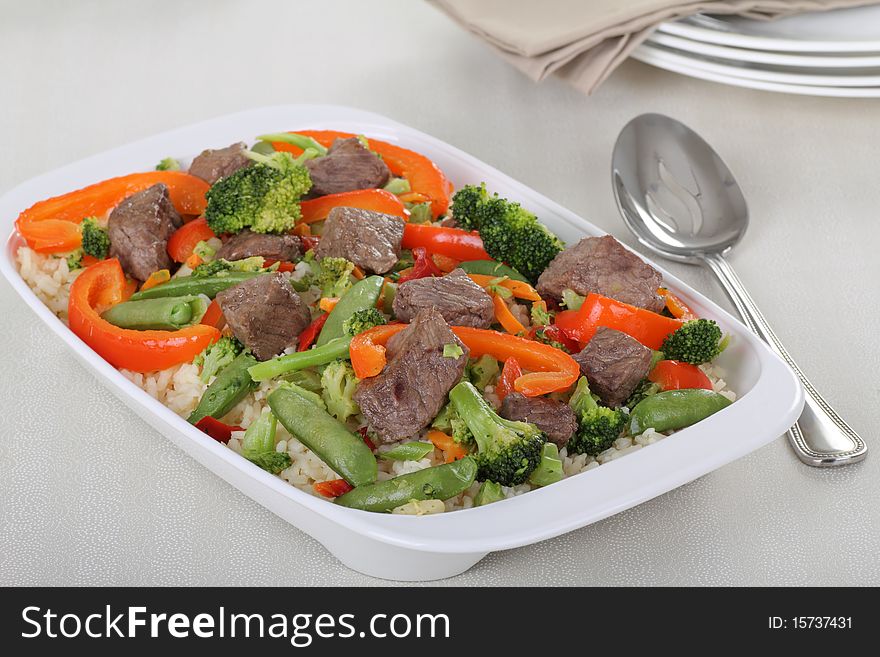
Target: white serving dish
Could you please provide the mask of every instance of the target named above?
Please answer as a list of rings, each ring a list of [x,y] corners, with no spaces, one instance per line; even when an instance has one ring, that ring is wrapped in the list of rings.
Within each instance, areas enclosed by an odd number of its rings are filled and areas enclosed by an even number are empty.
[[[196,429],[133,384],[89,348],[44,306],[19,276],[14,266],[14,249],[22,242],[12,237],[0,257],[0,269],[20,296],[118,398],[177,446],[251,498],[318,540],[343,563],[358,571],[381,578],[413,581],[439,579],[462,573],[492,551],[509,549],[547,539],[600,520],[680,486],[760,447],[784,433],[800,413],[804,399],[801,386],[789,368],[736,319],[665,271],[666,283],[701,315],[716,319],[736,339],[720,360],[729,372],[727,380],[740,397],[735,404],[671,438],[544,489],[484,507],[425,517],[374,514],[340,507],[299,490],[255,466]],[[384,117],[358,110],[335,106],[299,105],[259,109],[222,117],[148,138],[74,163],[20,184],[0,199],[0,227],[9,235],[19,212],[36,201],[116,175],[147,169],[166,155],[188,157],[206,147],[219,147],[238,140],[250,141],[258,134],[289,129],[324,128],[357,132],[413,148],[433,158],[456,185],[484,181],[493,190],[523,203],[569,243],[585,235],[601,235],[601,230],[529,188],[450,145]]]

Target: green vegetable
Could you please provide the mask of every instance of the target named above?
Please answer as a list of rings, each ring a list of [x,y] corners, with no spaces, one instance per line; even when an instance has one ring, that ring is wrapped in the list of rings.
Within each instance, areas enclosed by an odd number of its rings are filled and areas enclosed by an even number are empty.
[[[502,263],[489,260],[462,261],[458,266],[467,273],[487,275],[499,277],[505,276],[510,279],[525,282],[529,282],[523,275],[514,269]]]
[[[204,262],[208,262],[212,261],[216,253],[216,249],[211,246],[208,242],[203,240],[198,242],[194,248],[193,253],[199,257]]]
[[[530,312],[530,316],[531,322],[534,327],[545,327],[551,323],[551,314],[547,309],[545,304],[537,303],[533,303]]]
[[[209,227],[217,234],[239,232],[246,228],[259,233],[281,233],[292,229],[301,215],[299,200],[312,187],[308,169],[288,153],[278,152],[268,156],[251,152],[245,152],[256,164],[238,170],[216,182],[206,193],[207,203],[205,214]]]
[[[82,268],[82,263],[84,252],[82,248],[79,248],[69,253],[66,258],[67,262],[68,270],[71,271]]]
[[[434,499],[446,500],[461,493],[472,485],[477,473],[477,466],[473,457],[466,457],[452,463],[432,467],[384,481],[365,486],[360,486],[337,498],[335,502],[343,506],[375,512],[386,512],[414,500],[419,501]]]
[[[570,438],[566,446],[569,453],[581,453],[596,455],[609,448],[622,433],[628,420],[627,414],[623,410],[599,406],[591,394],[586,377],[581,377],[570,400],[569,404],[578,417],[578,428],[574,436]]]
[[[282,388],[290,390],[296,393],[301,397],[323,411],[327,411],[327,407],[322,396],[317,392],[311,391],[292,382],[284,381],[279,385],[279,389]]]
[[[394,266],[392,271],[395,273],[402,271],[413,266],[415,261],[412,251],[407,249],[403,249],[397,262]]]
[[[411,204],[407,204],[410,214],[408,223],[421,224],[431,223],[433,220],[432,206],[430,202],[421,202],[423,203]]]
[[[354,323],[355,328],[359,328],[363,320],[369,322],[369,318],[360,314],[361,319],[353,320],[353,316],[363,310],[372,310],[378,313],[375,306],[381,291],[384,280],[382,276],[370,276],[364,278],[353,285],[341,297],[330,313],[315,343],[319,347],[326,344],[334,339],[354,334],[348,333],[344,324],[351,319]],[[322,269],[324,264],[330,258],[325,258],[322,262]],[[383,317],[381,323],[385,323]],[[351,264],[346,260],[342,261]]]
[[[473,444],[474,440],[473,435],[464,420],[460,417],[452,403],[447,403],[441,410],[432,422],[431,427],[448,434],[458,443],[466,445]]]
[[[661,361],[665,359],[665,355],[662,351],[652,350],[652,357],[649,366],[648,372],[654,369],[655,366]]]
[[[571,310],[579,310],[585,301],[585,297],[578,294],[572,290],[565,288],[562,293],[562,305]]]
[[[329,412],[339,421],[344,422],[351,416],[359,412],[359,408],[353,397],[359,382],[350,364],[343,360],[335,360],[326,366],[321,375],[321,395]]]
[[[538,486],[546,486],[559,481],[563,478],[563,469],[557,446],[553,442],[548,442],[544,444],[540,462],[537,467],[531,474],[529,478],[529,483]]]
[[[269,156],[276,152],[276,150],[271,142],[265,141],[257,141],[251,149],[251,151],[260,154]]]
[[[547,326],[540,326],[535,329],[534,336],[534,340],[551,346],[567,353],[570,353],[568,347],[563,343],[547,335]]]
[[[456,359],[462,356],[464,352],[461,346],[458,343],[452,342],[450,343],[444,344],[443,353],[443,357]]]
[[[382,306],[384,310],[393,316],[393,305],[397,291],[397,284],[387,281],[383,287],[382,296]]]
[[[322,390],[321,379],[319,374],[310,370],[295,370],[283,376],[283,380],[298,386],[303,389],[315,393],[320,394]]]
[[[112,324],[121,328],[139,330],[165,330],[172,331],[196,324],[200,321],[209,304],[208,298],[203,295],[170,297],[122,302],[111,307],[102,314],[102,318]]]
[[[488,354],[484,354],[467,366],[466,374],[469,381],[481,392],[496,379],[500,372],[499,362],[495,358]]]
[[[166,282],[147,289],[137,292],[130,297],[129,301],[137,301],[147,299],[195,295],[203,295],[212,299],[220,292],[239,283],[265,272],[226,272],[218,275],[201,277],[191,276],[182,276],[173,278]]]
[[[354,264],[344,258],[332,257],[326,257],[319,262],[311,260],[310,265],[312,273],[299,282],[300,287],[313,285],[320,288],[322,297],[332,298],[336,297],[341,298],[352,286],[352,273],[354,269]]]
[[[160,171],[177,171],[181,169],[179,161],[171,157],[167,157],[163,159],[155,166],[155,170]]]
[[[243,350],[243,346],[236,338],[229,336],[223,336],[216,342],[208,346],[205,350],[195,357],[193,363],[201,367],[200,380],[206,383],[223,368],[231,363]]]
[[[640,402],[647,397],[655,394],[661,391],[661,387],[658,384],[647,379],[643,379],[637,386],[626,402],[624,404],[625,407],[632,409]]]
[[[476,457],[481,479],[489,479],[508,486],[524,483],[540,462],[545,436],[534,424],[504,419],[497,415],[475,387],[470,382],[460,382],[450,391],[449,397],[457,412],[467,425],[476,442],[478,450]]]
[[[474,506],[476,507],[485,505],[503,500],[505,496],[501,485],[495,482],[487,480],[482,483],[474,499]]]
[[[344,334],[352,337],[377,326],[387,324],[386,319],[378,309],[373,307],[356,310],[350,317],[343,322],[343,330]]]
[[[464,186],[453,197],[452,212],[458,224],[464,228],[479,231],[485,249],[492,258],[506,263],[524,275],[529,281],[534,282],[552,260],[564,247],[562,241],[540,223],[534,215],[517,204],[495,195],[489,196],[485,184]]]
[[[282,387],[272,392],[267,399],[269,405],[275,415],[286,429],[350,484],[354,486],[362,486],[375,482],[377,475],[377,462],[370,449],[359,436],[349,431],[347,427],[300,394],[289,388]]]
[[[382,188],[385,190],[393,194],[398,195],[407,193],[411,191],[411,187],[409,181],[404,178],[391,178],[387,184]]]
[[[222,369],[203,395],[197,407],[188,418],[189,423],[195,424],[204,417],[209,416],[219,419],[227,413],[250,392],[256,388],[257,384],[253,381],[248,372],[248,368],[258,363],[249,352],[243,351],[228,365]]]
[[[386,452],[380,452],[379,457],[385,459],[403,461],[420,460],[424,458],[434,450],[434,445],[429,442],[420,442],[416,441],[402,444]]]
[[[671,390],[657,393],[646,398],[637,404],[631,413],[629,433],[635,436],[650,428],[658,432],[681,429],[696,423],[732,404],[730,400],[719,394],[705,389],[686,389],[682,390]]]
[[[82,241],[82,248],[84,253],[100,260],[108,257],[110,245],[110,239],[107,229],[102,226],[95,217],[87,217],[81,222],[80,226]]]
[[[198,278],[217,276],[233,272],[241,272],[254,273],[265,272],[264,267],[265,259],[261,256],[253,256],[239,260],[231,261],[223,259],[214,260],[200,264],[193,270],[192,276]],[[198,244],[204,244],[203,241]]]
[[[710,361],[722,352],[729,342],[729,337],[723,337],[720,328],[714,320],[704,319],[697,319],[686,322],[678,329],[666,338],[660,347],[666,359],[680,361],[698,365]]]
[[[350,336],[334,340],[320,347],[316,347],[305,351],[288,354],[253,365],[250,369],[250,375],[254,381],[265,381],[295,371],[318,365],[323,365],[340,358],[348,358],[349,352]]]
[[[327,149],[317,141],[310,137],[296,133],[288,133],[274,133],[262,135],[257,137],[260,142],[269,144],[270,147],[272,142],[280,142],[290,144],[302,149],[304,151],[310,149],[314,150],[318,156],[325,156],[327,153]],[[274,146],[272,150],[274,153]]]
[[[277,421],[272,412],[263,412],[259,418],[250,425],[246,431],[241,443],[241,452],[244,457],[270,473],[277,474],[291,465],[291,458],[287,452],[278,452],[275,448],[275,440]]]

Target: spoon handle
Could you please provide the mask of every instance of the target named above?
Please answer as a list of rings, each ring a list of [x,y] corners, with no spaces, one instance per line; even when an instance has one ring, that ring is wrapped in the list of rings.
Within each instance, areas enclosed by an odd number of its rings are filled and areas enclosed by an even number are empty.
[[[861,437],[843,420],[817,391],[786,350],[779,339],[771,328],[731,266],[722,255],[709,255],[704,257],[705,263],[716,275],[728,295],[748,326],[768,344],[794,371],[800,379],[806,391],[806,402],[801,416],[787,433],[792,446],[801,461],[810,466],[838,466],[863,460],[867,453],[867,446]]]

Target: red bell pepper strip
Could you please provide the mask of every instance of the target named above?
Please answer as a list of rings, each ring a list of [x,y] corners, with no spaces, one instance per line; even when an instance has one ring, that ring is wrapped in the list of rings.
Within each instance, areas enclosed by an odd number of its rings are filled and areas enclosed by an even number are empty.
[[[215,234],[208,225],[205,217],[200,217],[185,224],[174,232],[169,239],[167,246],[167,252],[174,261],[179,263],[186,262],[193,254],[198,243],[213,238]]]
[[[514,389],[526,396],[535,396],[568,389],[578,378],[580,369],[576,361],[568,354],[551,346],[520,337],[489,330],[455,326],[451,329],[470,350],[470,357],[478,357],[486,353],[502,361],[512,356],[516,358],[521,367],[529,371],[515,380]],[[362,379],[378,375],[386,364],[385,344],[396,333],[407,328],[407,324],[388,324],[365,331],[352,339],[349,350],[352,365],[357,377]]]
[[[206,416],[195,424],[195,427],[205,433],[218,442],[223,444],[227,444],[231,437],[232,431],[243,431],[243,427],[232,425],[228,425],[210,416]]]
[[[342,495],[354,489],[354,487],[343,479],[337,479],[323,482],[318,482],[313,485],[313,489],[319,494],[325,497],[334,498]]]
[[[166,368],[189,361],[220,337],[220,333],[216,328],[200,324],[175,331],[147,330],[143,331],[119,328],[102,319],[100,314],[104,309],[125,299],[129,288],[119,261],[114,258],[101,261],[83,271],[71,286],[68,309],[69,325],[72,331],[113,366],[142,373]]]
[[[460,261],[475,260],[488,260],[492,259],[485,250],[481,238],[477,232],[470,232],[462,229],[446,227],[429,224],[419,224],[407,223],[404,228],[404,234],[401,246],[405,249],[413,249],[417,247],[425,247],[429,252],[440,254]]]
[[[300,204],[302,215],[300,221],[307,224],[314,223],[326,219],[332,209],[338,207],[349,207],[379,212],[400,217],[405,220],[408,216],[405,206],[394,194],[382,189],[364,189],[327,195],[315,199],[304,201]]]
[[[306,251],[313,250],[318,246],[320,240],[319,236],[304,235],[300,235],[300,239],[303,245],[303,247]]]
[[[290,272],[294,271],[295,267],[294,263],[287,261],[282,261],[274,259],[268,258],[264,258],[264,267],[270,267],[278,263],[277,272]]]
[[[657,291],[659,295],[665,299],[665,304],[667,309],[674,317],[683,321],[687,321],[699,318],[679,297],[668,290],[668,289],[660,287]]]
[[[324,313],[316,318],[303,330],[298,339],[298,351],[304,351],[308,350],[317,338],[327,320],[329,313]]]
[[[522,371],[517,360],[513,357],[509,357],[504,362],[501,374],[495,389],[496,394],[501,401],[509,394],[515,390],[515,381],[522,376]]]
[[[375,451],[376,447],[368,435],[368,428],[366,426],[358,428],[358,432],[362,438],[364,443],[369,447],[371,451]]]
[[[696,389],[714,390],[713,386],[707,375],[696,366],[691,364],[672,360],[662,360],[652,369],[647,378],[651,381],[658,384],[663,390]]]
[[[529,332],[527,337],[534,340],[538,339],[537,335],[540,330],[544,339],[539,341],[554,341],[560,343],[571,353],[576,353],[580,351],[581,347],[577,340],[573,339],[557,324],[552,324],[542,327],[532,327]]]
[[[79,225],[84,218],[91,216],[103,217],[127,197],[158,183],[167,184],[171,201],[180,214],[201,214],[206,206],[205,194],[210,186],[201,179],[179,171],[154,171],[142,173],[136,173],[109,179],[72,192],[38,202],[20,214],[16,221],[16,228],[32,249],[41,253],[62,253],[78,248],[81,244]]]
[[[214,298],[211,302],[201,320],[200,323],[208,326],[212,326],[218,329],[222,329],[226,322],[218,302]]]
[[[423,155],[390,143],[374,139],[368,139],[370,149],[379,155],[394,175],[405,178],[409,181],[412,193],[419,193],[432,204],[432,213],[435,218],[447,212],[453,186],[435,163]],[[313,138],[328,149],[337,138],[343,139],[357,136],[351,133],[328,130],[303,130],[292,132]],[[303,150],[288,143],[273,142],[274,149],[287,151],[299,155]]]
[[[442,275],[442,273],[428,254],[424,247],[414,247],[412,251],[414,259],[414,264],[406,274],[400,276],[397,283],[403,283],[408,281],[422,278]]]
[[[669,318],[647,310],[635,307],[591,292],[585,299],[574,320],[569,316],[560,317],[563,313],[556,314],[556,322],[570,335],[574,337],[582,344],[589,342],[598,327],[603,326],[618,330],[629,335],[651,349],[658,350],[666,337],[683,325],[680,320]],[[572,325],[566,327],[570,320]]]

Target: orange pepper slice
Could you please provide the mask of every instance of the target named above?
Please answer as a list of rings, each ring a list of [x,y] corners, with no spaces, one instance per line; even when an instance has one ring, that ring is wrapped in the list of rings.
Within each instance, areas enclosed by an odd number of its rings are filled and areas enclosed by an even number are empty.
[[[499,295],[494,293],[490,295],[492,297],[495,315],[495,318],[509,334],[516,335],[525,332],[525,328],[521,322],[516,318],[503,298]]]
[[[445,462],[450,463],[463,458],[468,455],[468,451],[447,434],[438,430],[431,430],[425,435],[435,447],[443,452],[445,456]]]
[[[468,276],[478,285],[485,288],[495,285],[510,290],[514,297],[525,300],[537,302],[542,301],[541,297],[531,285],[525,282],[491,275],[469,273]]]
[[[515,390],[515,381],[522,376],[522,370],[516,358],[510,356],[505,361],[495,391],[500,400],[503,401],[506,396]]]
[[[167,269],[162,269],[151,273],[141,287],[141,290],[147,290],[160,284],[170,280],[170,271]]]
[[[329,214],[331,210],[337,207],[349,207],[374,211],[401,217],[405,221],[408,216],[404,205],[398,197],[384,189],[365,189],[326,195],[315,199],[301,202],[300,206],[302,214],[300,223],[309,224],[324,220]]]
[[[167,252],[175,262],[186,262],[193,254],[198,243],[213,238],[215,234],[208,225],[205,217],[200,217],[187,223],[173,233],[169,239],[167,247]]]
[[[319,308],[325,312],[330,313],[339,301],[339,297],[322,297],[319,302]]]

